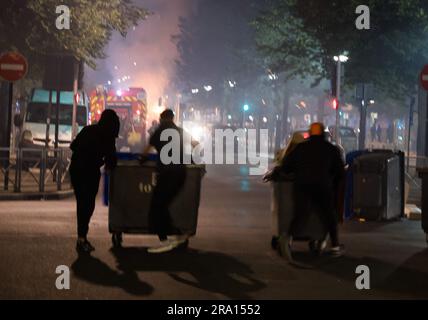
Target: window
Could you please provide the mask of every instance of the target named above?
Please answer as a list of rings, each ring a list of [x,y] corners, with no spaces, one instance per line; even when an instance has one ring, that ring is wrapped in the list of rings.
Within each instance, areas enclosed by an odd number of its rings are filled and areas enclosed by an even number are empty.
[[[30,103],[27,108],[26,119],[27,122],[40,123],[46,123],[47,116],[48,112],[48,104],[42,103]],[[73,107],[70,105],[60,105],[59,123],[62,125],[71,125],[72,119],[72,111]],[[82,106],[77,106],[76,120],[79,126],[83,126],[87,125],[87,117],[86,108]],[[55,126],[56,120],[56,105],[52,105],[51,116],[51,124]]]

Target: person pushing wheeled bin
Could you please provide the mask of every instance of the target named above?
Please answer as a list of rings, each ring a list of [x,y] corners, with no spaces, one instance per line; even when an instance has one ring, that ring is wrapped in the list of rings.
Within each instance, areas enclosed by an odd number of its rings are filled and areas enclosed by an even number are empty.
[[[152,232],[158,235],[161,245],[147,249],[149,253],[161,253],[170,251],[182,245],[187,245],[189,236],[185,234],[180,234],[180,230],[176,230],[172,224],[169,208],[175,198],[183,187],[186,177],[186,167],[183,160],[184,152],[184,134],[183,129],[177,126],[174,122],[174,113],[171,109],[167,109],[160,114],[160,124],[150,137],[149,142],[143,152],[143,162],[147,157],[151,149],[155,148],[159,155],[157,163],[157,181],[153,191],[152,199],[149,212],[149,224]],[[163,163],[161,149],[171,142],[172,138],[170,135],[174,133],[179,136],[179,145],[174,145],[171,152],[178,152],[179,162]],[[163,133],[171,139],[165,141],[162,137]],[[178,234],[169,238],[168,234]],[[170,154],[168,155],[174,157],[174,155]]]
[[[89,223],[95,208],[95,202],[100,180],[100,167],[105,166],[106,170],[112,170],[116,165],[116,155],[115,140],[118,136],[120,127],[119,119],[116,113],[112,110],[106,110],[102,113],[98,123],[84,127],[71,144],[70,147],[73,152],[69,172],[77,203],[77,225],[78,237],[76,245],[77,252],[89,253],[95,249],[87,239],[89,227]]]
[[[305,142],[298,144],[296,148],[285,158],[281,166],[284,173],[294,173],[295,177],[294,188],[295,213],[290,228],[290,233],[287,237],[295,231],[301,229],[306,222],[312,208],[316,208],[330,236],[331,244],[331,248],[330,253],[334,256],[341,256],[344,251],[344,247],[339,243],[338,222],[338,193],[340,188],[340,184],[344,177],[344,163],[339,149],[325,139],[324,128],[323,124],[319,123],[313,123],[310,127],[310,138]]]

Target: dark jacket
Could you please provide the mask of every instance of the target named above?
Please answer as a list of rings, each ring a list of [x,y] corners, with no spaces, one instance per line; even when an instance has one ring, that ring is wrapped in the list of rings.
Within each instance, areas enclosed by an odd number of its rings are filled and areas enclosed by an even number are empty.
[[[86,172],[89,170],[99,170],[100,167],[105,164],[107,168],[111,169],[115,167],[116,163],[116,159],[115,136],[108,131],[103,129],[103,127],[98,124],[97,124],[84,127],[71,144],[70,148],[73,152],[71,164],[72,168],[75,169]]]
[[[184,142],[184,136],[183,129],[177,126],[171,121],[161,121],[161,122],[154,132],[150,137],[149,144],[155,148],[159,155],[158,164],[157,162],[159,168],[163,168],[167,167],[172,168],[178,168],[183,166]],[[169,138],[168,141],[162,141],[161,138],[162,132],[168,129],[177,131],[177,133],[180,139],[179,145],[172,145],[174,146],[173,150],[179,152],[180,162],[179,164],[163,164],[161,161],[160,156],[162,148],[171,142],[172,138]],[[171,149],[168,156],[172,156],[172,151]]]
[[[295,183],[301,185],[312,185],[329,187],[336,187],[344,176],[344,164],[339,149],[327,141],[321,136],[311,136],[309,140],[299,144],[287,157],[285,157],[281,167],[285,174],[294,173]]]

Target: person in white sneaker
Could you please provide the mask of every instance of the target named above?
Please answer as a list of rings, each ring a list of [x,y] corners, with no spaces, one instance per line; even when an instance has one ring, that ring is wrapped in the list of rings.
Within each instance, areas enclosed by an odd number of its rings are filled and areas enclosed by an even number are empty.
[[[174,113],[170,108],[161,113],[159,125],[150,137],[149,144],[143,152],[143,158],[147,156],[151,148],[155,148],[159,155],[161,155],[161,151],[163,147],[171,142],[172,137],[168,136],[171,140],[165,141],[160,138],[164,130],[176,131],[180,138],[180,163],[163,163],[160,156],[157,164],[157,181],[153,193],[149,216],[149,223],[154,233],[157,234],[160,240],[160,245],[148,249],[148,253],[162,253],[170,251],[176,248],[188,239],[174,238],[168,239],[168,234],[174,233],[174,229],[171,222],[169,207],[183,186],[186,178],[186,168],[182,157],[184,153],[183,129],[175,125],[174,120]]]
[[[171,235],[165,239],[161,240],[159,245],[149,248],[148,251],[150,253],[163,253],[168,252],[180,247],[187,247],[189,240],[190,236],[186,235]]]

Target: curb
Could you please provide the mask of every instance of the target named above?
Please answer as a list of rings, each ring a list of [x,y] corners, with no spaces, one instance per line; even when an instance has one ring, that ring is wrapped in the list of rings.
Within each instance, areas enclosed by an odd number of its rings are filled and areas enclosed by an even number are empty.
[[[39,192],[17,193],[10,193],[0,194],[0,201],[17,201],[40,200],[60,200],[72,197],[74,193],[73,194],[73,190],[65,190],[67,191],[45,192],[43,193]]]

